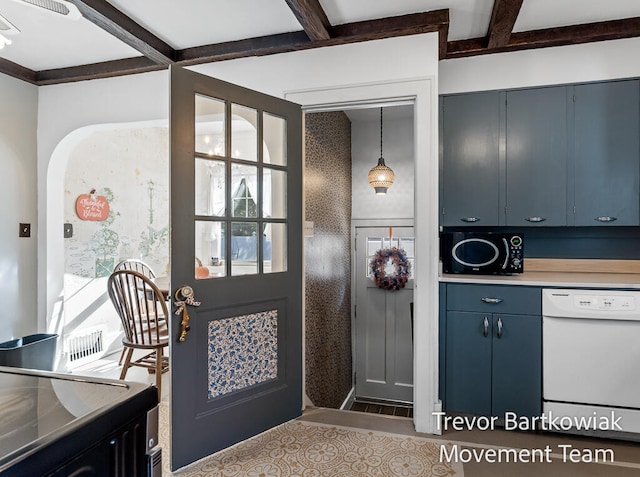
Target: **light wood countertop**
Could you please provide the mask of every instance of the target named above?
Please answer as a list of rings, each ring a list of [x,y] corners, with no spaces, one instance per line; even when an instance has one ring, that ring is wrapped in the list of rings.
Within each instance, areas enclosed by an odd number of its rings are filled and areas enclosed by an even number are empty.
[[[640,260],[577,260],[543,259],[525,259],[525,270],[523,274],[505,275],[446,274],[440,274],[440,281],[451,283],[468,283],[551,287],[640,289]]]

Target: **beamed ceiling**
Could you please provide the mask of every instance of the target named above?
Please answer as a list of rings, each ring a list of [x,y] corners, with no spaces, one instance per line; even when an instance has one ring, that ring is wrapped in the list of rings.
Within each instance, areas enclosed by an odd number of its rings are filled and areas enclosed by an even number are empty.
[[[577,12],[574,19],[580,23],[523,30],[515,28],[524,9],[530,4],[534,12],[543,2],[547,7],[546,14],[550,20],[556,15],[555,6],[564,3],[550,0],[503,0],[397,1],[367,0],[362,6],[376,7],[379,3],[405,5],[411,13],[385,16],[343,23],[332,22],[329,18],[343,18],[339,14],[342,2],[351,2],[355,0],[268,0],[272,4],[279,2],[293,15],[289,24],[299,25],[298,31],[287,31],[179,48],[164,35],[147,26],[141,8],[162,8],[161,2],[138,0],[122,1],[86,0],[69,0],[82,14],[82,21],[89,22],[130,48],[133,56],[53,68],[33,69],[16,54],[11,58],[11,45],[0,51],[0,72],[37,85],[45,85],[139,73],[164,69],[173,64],[184,66],[255,56],[261,56],[387,38],[433,32],[439,32],[439,55],[441,60],[496,53],[635,37],[640,36],[640,16],[610,19],[619,12],[614,11],[603,21],[581,22],[585,16]],[[476,10],[465,12],[471,25],[485,22],[474,29],[484,34],[466,37],[464,31],[457,31],[454,39],[450,38],[450,29],[463,2],[471,3]],[[0,0],[0,13],[20,29],[20,19],[9,18],[3,8],[27,9],[31,19],[40,12],[15,0]],[[572,0],[577,7],[586,5],[607,10],[609,2]],[[640,14],[640,1],[624,1],[624,13]],[[190,14],[198,16],[197,6],[205,8],[201,1],[182,1],[184,8],[195,8]],[[137,6],[137,15],[126,14],[121,6]],[[452,7],[430,9],[426,11],[412,11],[421,7],[426,9],[436,4]],[[227,19],[218,17],[211,24],[211,30]],[[251,0],[232,0],[243,9]],[[522,24],[546,24],[531,17]],[[86,39],[89,44],[76,46],[92,47],[88,38],[75,38],[80,44]],[[19,41],[21,33],[14,38],[14,44]],[[621,0],[610,0],[612,5]]]

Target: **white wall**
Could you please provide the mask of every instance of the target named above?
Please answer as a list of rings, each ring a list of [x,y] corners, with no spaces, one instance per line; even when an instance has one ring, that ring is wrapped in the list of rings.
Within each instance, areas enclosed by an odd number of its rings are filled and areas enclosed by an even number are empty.
[[[439,90],[440,94],[490,90],[606,80],[640,76],[640,59],[638,55],[640,48],[640,37],[602,42],[496,54],[440,61]]]
[[[437,399],[437,240],[437,118],[438,33],[425,34],[262,57],[248,58],[193,67],[196,71],[279,97],[295,97],[306,106],[346,100],[363,101],[401,97],[414,99],[414,145],[419,154],[415,175],[422,174],[429,178],[429,183],[416,198],[423,212],[416,214],[416,246],[421,249],[423,269],[416,265],[416,283],[422,283],[424,299],[416,302],[416,334],[425,345],[418,373],[428,384],[416,399],[423,404],[419,413],[416,409],[416,422],[422,422],[421,431],[433,428],[430,414]],[[55,328],[60,319],[60,297],[63,285],[62,200],[62,177],[68,150],[87,133],[83,129],[98,124],[161,119],[167,117],[168,84],[166,71],[147,74],[41,87],[38,113],[38,203],[40,233],[38,243],[38,268],[39,288],[38,314],[41,327]],[[305,95],[311,90],[321,90],[317,97],[324,98],[317,103],[312,102],[314,95]],[[421,387],[416,383],[416,394]],[[418,241],[419,230],[423,239]]]
[[[364,121],[352,121],[352,219],[379,219],[383,218],[402,219],[414,219],[414,149],[413,118],[406,118],[385,120],[383,126],[383,155],[386,164],[394,171],[395,177],[394,183],[385,195],[376,195],[367,180],[368,171],[376,165],[380,154],[380,120]]]
[[[3,297],[2,315],[0,330],[0,341],[4,341],[36,332],[36,295],[37,238],[38,230],[37,224],[36,139],[38,88],[32,85],[4,75],[0,75],[0,102],[2,109],[0,116],[0,169],[2,173],[2,187],[0,187],[0,255],[0,291]],[[19,223],[31,223],[31,238],[18,238]]]
[[[166,71],[41,87],[39,91],[38,112],[38,228],[38,329],[60,333],[63,323],[62,301],[63,297],[64,244],[61,229],[64,220],[64,176],[70,152],[86,137],[94,131],[101,128],[112,129],[109,125],[143,121],[166,120],[168,112],[168,76]]]
[[[282,98],[283,93],[300,90],[311,90],[337,86],[384,82],[436,75],[438,67],[437,58],[431,53],[437,35],[432,33],[420,35],[372,41],[263,57],[255,57],[195,66],[192,70]]]
[[[329,93],[334,87],[403,81],[429,76],[441,94],[468,91],[506,88],[579,81],[587,81],[640,75],[637,53],[640,39],[625,40],[492,55],[437,62],[437,34],[426,34],[255,58],[249,58],[197,66],[194,70],[280,97],[294,97],[308,90],[325,88]],[[44,329],[45,317],[50,317],[62,289],[63,251],[61,227],[63,221],[61,184],[66,149],[83,134],[81,129],[91,125],[162,119],[167,117],[168,77],[166,71],[138,75],[42,87],[39,91],[38,112],[38,284],[38,305],[39,329]],[[415,143],[430,153],[416,159],[416,176],[429,169],[422,165],[435,161],[436,129],[415,131]],[[421,124],[437,123],[437,103],[421,102],[415,114]],[[431,254],[438,231],[430,228],[424,235],[419,248]],[[415,192],[426,200],[416,212],[417,219],[423,214],[422,210],[432,208],[431,191]],[[437,210],[427,212],[427,217],[418,228],[431,223],[437,224]],[[20,300],[26,303],[32,295],[21,291]],[[22,325],[33,328],[34,324],[27,321]],[[21,109],[30,102],[19,101]],[[431,277],[422,283],[431,283]]]
[[[38,204],[40,233],[38,239],[39,268],[38,307],[39,326],[44,329],[53,316],[59,313],[59,297],[62,290],[63,250],[62,236],[56,232],[62,222],[62,191],[54,184],[61,183],[67,149],[80,140],[83,128],[101,124],[154,120],[166,118],[168,110],[168,73],[164,71],[128,76],[41,87],[38,108]],[[261,57],[248,58],[196,66],[196,71],[282,98],[287,92],[344,85],[353,85],[411,79],[437,75],[437,57],[432,53],[437,47],[437,34],[426,34]]]

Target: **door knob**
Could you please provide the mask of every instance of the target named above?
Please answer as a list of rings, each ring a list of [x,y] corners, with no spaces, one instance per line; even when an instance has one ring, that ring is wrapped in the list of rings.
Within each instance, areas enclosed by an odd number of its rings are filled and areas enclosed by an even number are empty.
[[[193,289],[190,286],[186,285],[178,289],[175,294],[176,301],[175,302],[176,309],[175,314],[178,315],[182,314],[181,327],[181,332],[178,341],[182,342],[185,341],[187,335],[190,330],[189,320],[190,320],[187,307],[190,306],[200,306],[200,302],[195,301]]]

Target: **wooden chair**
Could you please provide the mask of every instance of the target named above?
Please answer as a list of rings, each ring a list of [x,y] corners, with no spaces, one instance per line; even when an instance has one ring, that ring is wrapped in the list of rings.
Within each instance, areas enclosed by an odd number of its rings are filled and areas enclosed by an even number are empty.
[[[164,348],[168,346],[169,333],[168,328],[168,309],[162,293],[150,278],[139,272],[131,270],[119,270],[112,273],[108,280],[108,290],[109,296],[121,320],[124,331],[124,336],[122,341],[126,355],[120,379],[125,379],[128,369],[132,366],[140,366],[148,369],[150,373],[155,372],[159,399],[161,395],[161,382],[162,374],[168,370],[168,357],[164,355]],[[133,351],[138,349],[145,350],[152,350],[137,360],[132,360]]]
[[[125,259],[120,262],[114,267],[114,271],[125,270],[132,270],[140,273],[152,279],[156,278],[156,274],[154,272],[151,267],[144,262],[140,260],[136,259]]]
[[[132,270],[140,273],[146,276],[151,279],[155,279],[156,277],[155,273],[149,265],[142,261],[137,259],[124,259],[117,264],[114,268],[114,271],[125,270]],[[122,365],[124,357],[126,352],[126,348],[124,348],[121,354],[119,361],[119,365]]]

